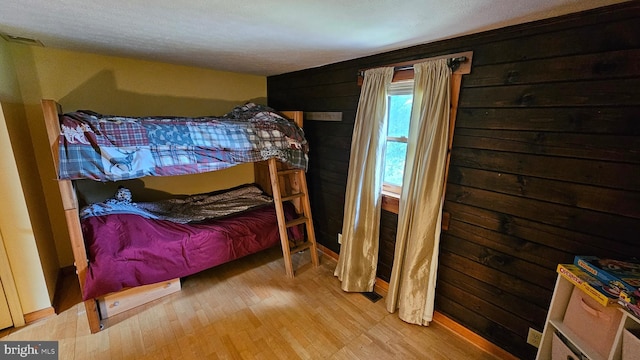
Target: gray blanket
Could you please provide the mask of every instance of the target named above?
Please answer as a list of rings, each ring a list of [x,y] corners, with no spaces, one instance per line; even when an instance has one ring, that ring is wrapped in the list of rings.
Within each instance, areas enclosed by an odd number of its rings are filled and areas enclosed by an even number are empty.
[[[79,214],[82,219],[92,216],[99,216],[120,213],[136,214],[147,218],[165,220],[181,223],[197,222],[226,216],[260,206],[272,203],[272,198],[264,194],[258,187],[252,185],[236,188],[224,193],[191,195],[183,199],[171,199],[152,202],[133,202],[114,198],[98,203],[92,204],[83,208]]]

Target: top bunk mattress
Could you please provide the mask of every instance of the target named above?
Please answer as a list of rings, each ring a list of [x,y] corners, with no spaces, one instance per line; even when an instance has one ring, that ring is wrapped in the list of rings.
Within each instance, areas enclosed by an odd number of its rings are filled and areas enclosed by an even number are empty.
[[[293,167],[308,170],[308,146],[302,129],[270,108],[250,103],[236,108],[222,117],[201,117],[193,118],[171,117],[128,117],[103,115],[88,111],[77,111],[60,116],[61,135],[59,139],[59,179],[90,179],[100,181],[116,181],[151,176],[168,176],[199,173],[223,169],[237,164],[255,162],[275,158]]]

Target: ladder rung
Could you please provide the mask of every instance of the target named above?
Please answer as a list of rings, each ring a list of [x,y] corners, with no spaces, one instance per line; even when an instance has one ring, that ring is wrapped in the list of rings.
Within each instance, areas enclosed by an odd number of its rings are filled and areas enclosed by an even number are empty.
[[[302,193],[297,193],[284,197],[282,197],[282,202],[287,201],[303,197],[306,194]]]
[[[305,170],[301,169],[285,169],[283,170],[278,170],[277,173],[279,175],[287,175],[297,173],[299,173]]]
[[[309,219],[303,216],[296,219],[291,220],[286,222],[286,226],[287,228],[295,226],[301,224],[306,223],[308,220]]]
[[[295,247],[291,248],[290,251],[293,254],[309,249],[311,246],[310,242],[308,241],[304,243]]]

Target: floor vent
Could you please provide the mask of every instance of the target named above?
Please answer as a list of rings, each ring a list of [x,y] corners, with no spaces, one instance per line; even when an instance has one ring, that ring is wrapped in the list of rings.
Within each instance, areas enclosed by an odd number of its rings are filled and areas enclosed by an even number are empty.
[[[363,292],[362,295],[363,295],[372,302],[374,303],[378,301],[378,300],[382,298],[382,296],[375,292],[375,291],[373,292]]]

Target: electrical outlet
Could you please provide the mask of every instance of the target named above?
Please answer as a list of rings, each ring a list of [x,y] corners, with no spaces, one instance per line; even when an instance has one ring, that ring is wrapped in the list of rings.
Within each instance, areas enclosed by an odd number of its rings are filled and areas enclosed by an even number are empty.
[[[527,339],[527,343],[536,347],[537,348],[539,348],[541,341],[542,337],[542,333],[532,328],[529,328],[528,333]]]
[[[338,244],[342,244],[342,235],[343,234],[339,233],[338,232],[337,237]]]

